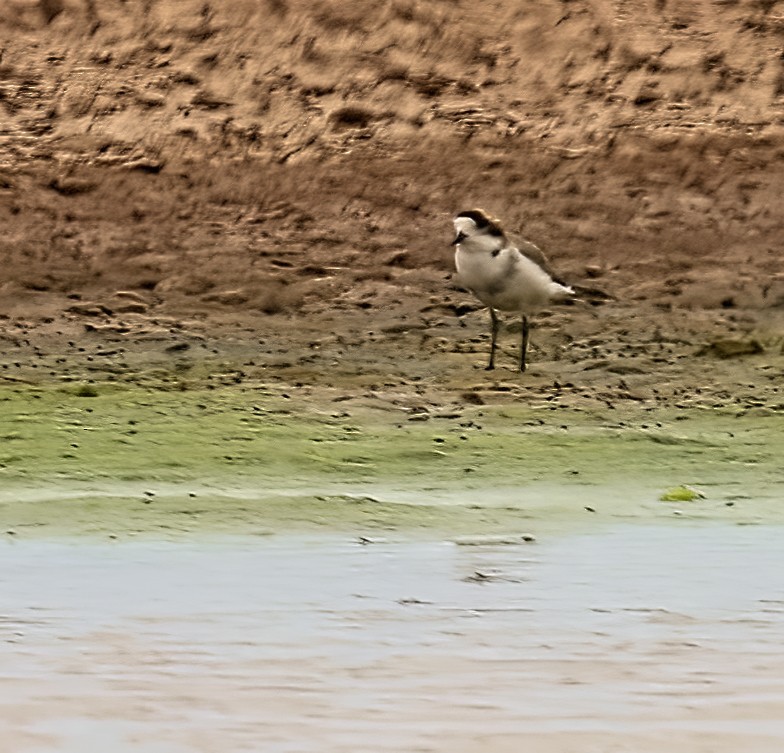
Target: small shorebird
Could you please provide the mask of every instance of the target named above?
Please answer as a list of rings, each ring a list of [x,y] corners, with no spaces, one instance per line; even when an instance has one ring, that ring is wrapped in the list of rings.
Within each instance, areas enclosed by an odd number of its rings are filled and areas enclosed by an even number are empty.
[[[453,220],[456,236],[452,244],[456,246],[455,262],[461,283],[473,292],[479,300],[489,308],[491,320],[491,349],[487,371],[494,368],[497,337],[500,323],[495,310],[519,313],[522,321],[522,335],[520,359],[520,371],[525,371],[529,331],[528,317],[553,302],[568,300],[576,291],[553,278],[541,249],[526,240],[516,245],[509,240],[497,221],[479,208],[458,213]]]

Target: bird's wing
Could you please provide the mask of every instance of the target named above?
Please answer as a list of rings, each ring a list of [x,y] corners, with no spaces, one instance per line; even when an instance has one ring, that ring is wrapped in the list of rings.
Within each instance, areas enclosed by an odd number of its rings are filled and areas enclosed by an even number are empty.
[[[550,266],[545,254],[532,242],[520,239],[508,239],[508,248],[513,248],[543,269],[551,278],[555,282],[566,287],[571,287],[578,298],[594,305],[617,299],[613,295],[597,287],[574,284],[567,284],[563,278],[555,274]]]
[[[560,277],[555,274],[550,266],[546,256],[539,247],[529,241],[520,239],[510,239],[509,244],[511,247],[515,248],[524,256],[539,266],[556,282],[562,285],[567,285]]]

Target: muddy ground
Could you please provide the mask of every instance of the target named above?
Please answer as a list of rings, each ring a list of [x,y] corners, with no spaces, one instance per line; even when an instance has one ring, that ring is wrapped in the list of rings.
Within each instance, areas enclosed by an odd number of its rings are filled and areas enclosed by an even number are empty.
[[[303,531],[338,531],[356,540],[405,535],[445,538],[497,536],[513,545],[526,535],[549,538],[576,530],[596,530],[613,524],[706,521],[745,525],[781,523],[784,439],[778,418],[739,414],[734,407],[707,410],[636,406],[636,410],[581,407],[526,401],[490,406],[462,405],[414,410],[380,398],[330,401],[258,383],[181,391],[104,383],[97,385],[0,388],[0,475],[0,532],[6,539],[20,541],[42,536],[86,535],[123,540],[139,535],[174,537],[218,533],[269,535]]]
[[[0,213],[2,380],[12,383],[75,379],[155,382],[183,389],[248,379],[322,391],[324,399],[390,396],[413,410],[448,404],[547,399],[555,404],[735,406],[739,412],[781,412],[784,277],[780,255],[784,141],[783,14],[779,2],[572,1],[496,2],[478,12],[471,3],[209,2],[15,2],[0,9],[3,43],[0,49]],[[615,299],[600,307],[582,303],[541,315],[532,338],[532,372],[522,377],[514,371],[516,336],[506,332],[501,368],[490,376],[482,371],[487,345],[486,315],[452,278],[450,217],[457,209],[482,205],[544,248],[567,280],[603,289]]]

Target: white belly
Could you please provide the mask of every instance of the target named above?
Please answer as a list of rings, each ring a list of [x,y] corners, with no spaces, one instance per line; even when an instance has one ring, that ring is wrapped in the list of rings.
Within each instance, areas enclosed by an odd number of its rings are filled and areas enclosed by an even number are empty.
[[[504,249],[495,256],[486,252],[470,252],[458,246],[455,258],[456,266],[461,283],[470,289],[485,305],[504,311],[530,314],[546,306],[555,298],[569,296],[570,290],[553,281],[548,274],[532,261],[513,249]]]

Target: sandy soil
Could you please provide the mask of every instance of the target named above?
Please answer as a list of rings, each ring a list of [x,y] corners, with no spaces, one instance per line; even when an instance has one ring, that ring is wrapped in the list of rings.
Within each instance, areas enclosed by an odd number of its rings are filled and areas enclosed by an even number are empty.
[[[498,1],[478,12],[471,3],[368,2],[105,2],[13,0],[0,10],[4,40],[0,54],[0,213],[2,378],[7,381],[72,377],[131,378],[147,367],[179,378],[200,363],[214,374],[348,389],[412,391],[440,403],[457,395],[484,402],[544,393],[563,403],[652,400],[672,404],[739,404],[739,410],[781,411],[784,278],[780,261],[784,80],[780,49],[784,18],[777,2]],[[604,289],[617,299],[599,308],[581,304],[540,317],[532,341],[535,369],[523,378],[514,373],[513,334],[495,376],[478,371],[486,356],[487,316],[451,279],[450,214],[473,204],[484,206],[543,247],[567,279]]]

